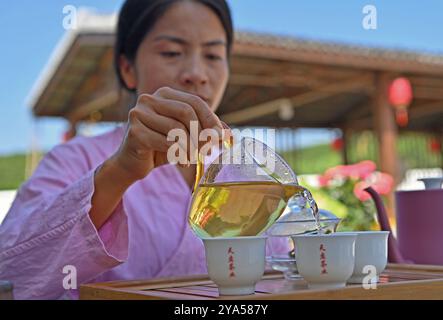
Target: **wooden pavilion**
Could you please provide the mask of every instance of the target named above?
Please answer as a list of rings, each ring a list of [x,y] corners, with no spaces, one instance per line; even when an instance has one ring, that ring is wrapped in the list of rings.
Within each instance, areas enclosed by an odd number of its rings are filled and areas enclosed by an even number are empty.
[[[370,129],[377,132],[381,170],[398,177],[396,143],[399,129],[396,124],[393,110],[388,101],[387,90],[392,80],[399,76],[407,76],[413,87],[413,101],[409,109],[410,123],[404,130],[424,131],[442,134],[443,122],[443,56],[396,50],[390,50],[326,43],[260,34],[237,32],[233,51],[229,86],[218,112],[222,119],[230,125],[283,127],[340,128],[344,134],[344,142],[350,132]],[[113,50],[116,16],[103,16],[86,14],[79,17],[78,29],[69,31],[61,41],[36,84],[28,102],[35,116],[64,117],[74,126],[81,121],[92,119],[99,121],[125,121],[127,109],[132,99],[118,88],[113,69]],[[342,155],[347,162],[346,147]]]

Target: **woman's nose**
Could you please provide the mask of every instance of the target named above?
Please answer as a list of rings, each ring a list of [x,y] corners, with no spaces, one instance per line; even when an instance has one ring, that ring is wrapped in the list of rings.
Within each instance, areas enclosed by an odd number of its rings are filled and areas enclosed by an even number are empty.
[[[181,75],[181,81],[184,85],[189,86],[198,86],[205,85],[208,81],[208,79],[203,62],[198,58],[193,58],[188,61]]]

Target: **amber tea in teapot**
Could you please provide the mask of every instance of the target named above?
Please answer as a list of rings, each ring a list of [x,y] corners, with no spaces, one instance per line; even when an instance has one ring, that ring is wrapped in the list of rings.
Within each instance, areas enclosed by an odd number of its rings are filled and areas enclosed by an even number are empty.
[[[316,204],[309,191],[298,184],[295,174],[286,162],[271,149],[264,144],[252,138],[242,138],[240,142],[223,151],[216,160],[212,162],[197,185],[193,195],[189,216],[189,222],[196,235],[202,238],[209,237],[221,237],[254,236],[266,231],[281,215],[286,207],[288,200],[296,194],[306,197],[314,212],[318,212]],[[233,155],[238,156],[241,161],[237,164],[233,159]],[[266,161],[273,161],[270,169]],[[261,156],[257,156],[256,150],[260,150]]]

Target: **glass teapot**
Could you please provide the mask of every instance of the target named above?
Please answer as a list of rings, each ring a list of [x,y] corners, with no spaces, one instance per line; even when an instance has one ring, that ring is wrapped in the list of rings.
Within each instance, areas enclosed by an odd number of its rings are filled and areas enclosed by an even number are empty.
[[[221,148],[221,152],[208,166],[195,188],[191,202],[189,216],[189,222],[193,231],[201,238],[210,237],[222,237],[255,236],[264,232],[277,221],[284,211],[290,198],[295,195],[305,198],[314,212],[314,216],[318,218],[318,208],[309,190],[299,185],[296,175],[287,163],[273,150],[259,140],[249,137],[234,139],[234,143],[226,144]],[[203,172],[203,167],[200,161],[197,172]]]

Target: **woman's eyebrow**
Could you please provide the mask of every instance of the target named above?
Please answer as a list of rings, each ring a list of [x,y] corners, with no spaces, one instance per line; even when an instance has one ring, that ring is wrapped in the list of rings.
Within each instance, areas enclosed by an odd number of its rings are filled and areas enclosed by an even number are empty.
[[[154,38],[155,42],[159,41],[164,40],[176,43],[182,45],[189,45],[189,42],[182,38],[176,36],[166,35],[161,35]],[[207,47],[217,46],[219,45],[226,46],[226,42],[223,40],[213,40],[206,42],[202,43],[202,46]]]
[[[177,43],[183,45],[187,45],[188,43],[187,41],[181,38],[175,36],[165,35],[161,35],[154,38],[154,40],[155,42],[163,40],[165,40]]]
[[[202,46],[206,47],[217,46],[221,45],[222,46],[227,46],[226,42],[222,40],[211,40],[213,41],[209,41],[202,44]]]

